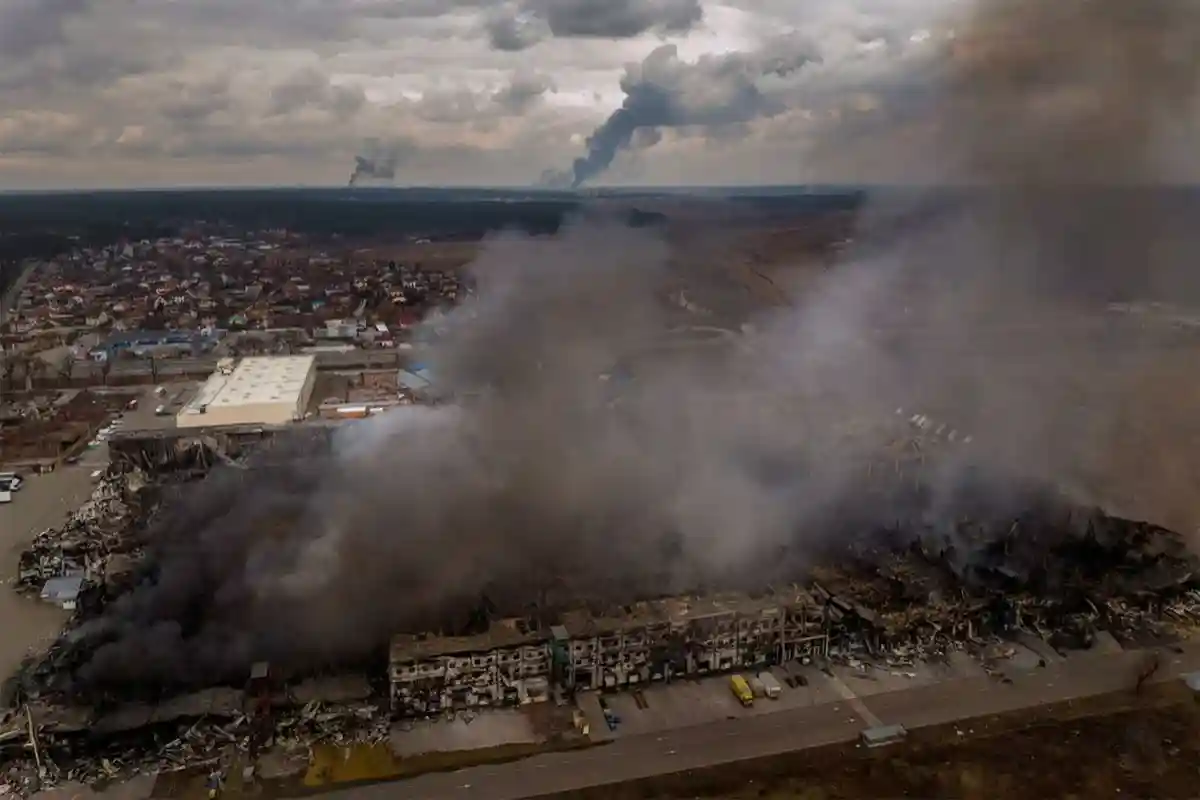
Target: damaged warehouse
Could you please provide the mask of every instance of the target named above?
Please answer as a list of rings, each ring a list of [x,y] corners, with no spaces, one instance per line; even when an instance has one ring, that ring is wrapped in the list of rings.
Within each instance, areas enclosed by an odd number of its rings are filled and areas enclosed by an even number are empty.
[[[327,568],[362,543],[351,539],[335,555],[321,550],[316,573],[302,557],[333,517],[306,503],[360,456],[364,440],[391,423],[441,425],[456,409],[402,411],[350,427],[319,427],[225,442],[198,431],[148,458],[135,454],[167,443],[161,438],[116,441],[124,459],[105,474],[91,499],[63,527],[42,533],[22,559],[20,589],[36,594],[57,578],[81,576],[79,600],[65,635],[12,685],[14,702],[0,727],[0,745],[19,770],[28,768],[33,737],[43,764],[42,784],[116,777],[138,771],[209,767],[230,756],[278,748],[301,753],[320,743],[380,742],[403,720],[525,704],[788,663],[878,663],[897,669],[961,652],[986,663],[991,648],[1029,632],[1064,650],[1087,648],[1101,630],[1128,644],[1169,642],[1200,626],[1200,569],[1179,534],[1080,507],[1054,491],[966,469],[964,449],[889,414],[882,451],[853,466],[859,482],[820,518],[819,540],[797,525],[780,546],[759,552],[739,570],[707,570],[682,591],[654,592],[654,581],[619,583],[631,575],[658,576],[679,562],[666,531],[641,543],[652,561],[633,570],[614,553],[611,565],[568,561],[548,574],[544,562],[561,552],[536,549],[477,578],[457,579],[462,597],[443,593],[465,561],[445,555],[489,546],[495,518],[438,530],[440,546],[422,549],[421,538],[401,540],[415,573],[406,573],[406,606],[353,606],[369,638],[313,655],[294,646],[312,641],[311,613],[344,624],[343,606],[325,607],[331,596],[300,597],[280,576],[320,587]],[[425,591],[438,601],[424,614],[408,613]],[[784,460],[774,471],[802,475],[806,465]],[[284,638],[247,639],[256,623]],[[211,644],[203,640],[214,621],[225,625]],[[372,630],[368,614],[378,607],[387,613]],[[949,462],[955,469],[952,484],[939,471]],[[529,536],[554,538],[555,531],[534,529]],[[254,573],[248,587],[227,582]],[[251,601],[268,598],[268,617]],[[501,529],[519,547],[520,531]]]
[[[578,607],[531,618],[492,618],[486,633],[445,637],[415,632],[392,637],[384,693],[373,686],[381,676],[288,674],[256,664],[241,685],[215,686],[189,693],[147,695],[144,687],[108,688],[101,699],[82,705],[69,677],[83,658],[92,612],[81,605],[71,629],[45,661],[26,672],[0,734],[0,747],[23,764],[32,730],[46,771],[44,782],[115,777],[131,770],[175,769],[215,764],[230,751],[257,752],[267,746],[301,751],[320,742],[377,742],[386,738],[395,718],[436,716],[477,709],[542,702],[558,692],[614,691],[790,662],[845,663],[874,662],[898,670],[960,651],[985,662],[990,648],[1026,633],[1041,636],[1062,650],[1087,648],[1100,630],[1130,644],[1171,642],[1200,626],[1200,587],[1196,562],[1173,532],[1092,512],[1082,534],[1042,540],[1037,574],[1021,572],[1032,551],[1003,536],[982,549],[992,554],[967,573],[942,551],[883,532],[850,546],[834,561],[812,565],[805,585],[748,594],[728,592],[640,601],[599,613]],[[1029,530],[1030,540],[1049,532]]]
[[[467,616],[447,605],[440,624],[423,628],[401,615],[374,649],[323,664],[251,658],[201,685],[123,679],[118,671],[90,680],[97,653],[125,631],[132,602],[154,587],[176,546],[194,561],[198,539],[186,500],[197,486],[181,484],[168,462],[161,473],[110,469],[89,501],[61,528],[43,532],[22,559],[21,589],[35,593],[59,577],[81,575],[82,589],[69,629],[41,662],[30,664],[13,686],[13,701],[0,732],[0,745],[18,768],[29,761],[31,730],[45,769],[42,784],[116,777],[135,771],[208,767],[233,752],[250,753],[273,747],[299,753],[321,742],[378,742],[388,737],[396,719],[432,717],[598,691],[615,691],[791,662],[884,664],[895,670],[960,652],[986,663],[991,648],[1025,634],[1040,636],[1062,650],[1087,649],[1101,630],[1128,644],[1171,642],[1200,626],[1200,568],[1178,533],[1072,505],[1054,491],[961,482],[954,498],[927,491],[940,457],[958,457],[920,431],[906,429],[883,454],[887,468],[863,465],[864,482],[856,499],[871,498],[869,515],[861,503],[830,512],[820,548],[802,535],[723,584],[713,573],[704,589],[667,596],[581,593],[564,573],[553,592],[527,578],[519,587],[480,586]],[[292,496],[327,479],[326,453],[342,445],[325,431],[273,437],[238,460],[211,458],[203,484],[223,499],[269,478]],[[274,528],[252,516],[252,544],[287,550],[289,532],[300,528],[266,510]],[[184,637],[196,622],[178,617]],[[182,496],[164,504],[164,490]]]
[[[559,623],[537,631],[524,620],[498,620],[485,635],[452,638],[394,637],[391,647],[390,672],[392,711],[398,716],[430,715],[457,708],[522,704],[547,699],[551,683],[566,691],[615,690],[652,682],[693,677],[826,654],[828,639],[824,609],[808,593],[798,590],[792,595],[774,594],[759,598],[737,595],[643,601],[598,618],[584,609],[563,613]]]

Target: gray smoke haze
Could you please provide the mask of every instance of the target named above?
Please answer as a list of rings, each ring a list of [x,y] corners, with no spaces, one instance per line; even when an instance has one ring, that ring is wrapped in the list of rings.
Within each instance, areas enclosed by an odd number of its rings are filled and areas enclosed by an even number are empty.
[[[96,654],[84,676],[189,682],[237,672],[258,657],[284,664],[311,664],[366,652],[396,631],[464,625],[484,594],[511,614],[540,598],[561,604],[570,598],[610,602],[733,578],[789,541],[796,524],[828,503],[843,463],[829,463],[807,484],[772,476],[772,462],[800,466],[802,449],[832,442],[835,418],[823,419],[810,430],[790,417],[796,404],[772,400],[786,385],[772,364],[702,352],[695,359],[646,352],[666,334],[666,316],[658,297],[669,250],[656,235],[593,220],[577,224],[552,240],[507,236],[491,241],[471,270],[479,284],[476,296],[436,321],[437,337],[426,356],[441,388],[470,397],[459,406],[403,409],[338,430],[329,453],[312,450],[259,469],[216,474],[195,490],[159,531],[161,574],[154,585],[133,593],[111,611],[119,638]],[[841,344],[813,339],[809,375],[831,368],[822,353]],[[636,380],[619,389],[602,377],[620,368],[636,370]],[[862,387],[836,403],[848,413]]]
[[[882,102],[898,127],[918,127],[926,145],[915,155],[898,136],[896,158],[925,158],[944,183],[975,187],[920,214],[881,195],[862,215],[859,245],[785,311],[762,316],[735,350],[645,352],[670,322],[655,299],[667,266],[668,246],[654,234],[583,219],[554,238],[498,237],[472,267],[479,293],[440,320],[427,358],[444,388],[470,398],[455,406],[397,411],[338,430],[329,453],[306,450],[259,470],[214,473],[159,530],[159,578],[114,606],[104,624],[111,639],[82,671],[95,680],[203,681],[218,675],[240,678],[253,659],[303,666],[363,655],[396,631],[461,626],[486,595],[504,612],[572,597],[627,602],[641,595],[794,576],[808,551],[841,534],[847,506],[868,523],[893,512],[862,494],[864,465],[889,439],[860,425],[905,408],[946,419],[977,436],[970,460],[986,467],[1072,481],[1087,500],[1089,472],[1123,456],[1112,429],[1137,392],[1136,378],[1165,343],[1154,329],[1127,330],[1103,312],[1107,300],[1163,296],[1193,299],[1198,236],[1184,223],[1189,197],[1150,189],[1195,168],[1200,152],[1178,144],[1196,106],[1195,64],[1200,8],[1164,0],[1062,0],[1053,4],[1018,0],[974,5],[937,71],[924,64],[919,77],[935,79],[918,109]],[[652,79],[624,118],[602,128],[580,175],[594,174],[645,120],[724,119],[763,111],[752,81],[764,65],[726,57],[710,60],[722,101],[692,102],[686,78]],[[964,477],[952,461],[935,487],[930,524],[945,526],[955,518],[951,496]],[[669,49],[651,57],[651,75],[672,75],[678,61]],[[835,125],[821,144],[833,156],[853,137]],[[600,378],[628,366],[635,375],[627,384]]]
[[[910,356],[904,371],[919,388],[920,401],[958,416],[960,423],[994,439],[996,455],[1026,471],[1095,486],[1098,474],[1118,468],[1123,458],[1115,431],[1130,418],[1146,415],[1144,380],[1180,342],[1180,332],[1136,324],[1102,311],[1108,302],[1159,300],[1185,305],[1198,299],[1196,204],[1193,192],[1169,189],[1200,175],[1200,153],[1178,143],[1196,133],[1199,70],[1190,56],[1200,44],[1200,6],[1163,0],[1130,3],[1113,0],[975,2],[936,70],[923,63],[918,76],[930,82],[919,94],[904,76],[881,88],[879,108],[869,126],[849,115],[823,135],[818,155],[834,160],[843,149],[862,157],[849,143],[868,128],[879,160],[898,161],[941,183],[965,188],[950,209],[906,230],[884,254],[878,273],[890,282],[891,347]],[[863,220],[865,238],[881,225],[882,206]],[[1122,499],[1141,513],[1155,513],[1133,496]]]
[[[696,126],[716,127],[733,125],[780,113],[787,109],[763,85],[773,80],[781,80],[818,58],[816,48],[804,38],[793,35],[780,38],[757,52],[706,55],[691,63],[680,60],[675,45],[664,45],[656,49],[639,64],[629,64],[620,84],[625,101],[587,140],[587,153],[573,162],[572,185],[577,187],[606,170],[620,151],[630,147],[639,130]],[[552,175],[543,175],[543,182],[557,183]]]
[[[348,181],[348,186],[355,186],[364,178],[389,181],[394,180],[397,167],[405,153],[402,147],[397,144],[384,144],[377,140],[373,139],[366,142],[362,153],[355,156],[355,167]]]

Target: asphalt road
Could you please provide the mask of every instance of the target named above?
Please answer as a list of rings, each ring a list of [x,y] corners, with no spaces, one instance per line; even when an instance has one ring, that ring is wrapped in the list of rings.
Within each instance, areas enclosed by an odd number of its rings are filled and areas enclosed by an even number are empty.
[[[848,702],[729,720],[652,735],[624,738],[582,751],[546,754],[507,764],[476,767],[455,772],[431,774],[405,781],[340,791],[333,794],[351,800],[394,800],[408,798],[427,800],[511,800],[782,753],[854,739],[867,725]],[[903,724],[909,729],[1081,698],[1131,688],[1144,655],[1138,651],[1113,654],[1081,654],[1061,663],[1013,676],[1011,685],[988,678],[956,680],[922,688],[858,698],[884,724]],[[1161,682],[1200,669],[1199,642],[1186,648],[1183,654],[1166,654],[1154,679]]]

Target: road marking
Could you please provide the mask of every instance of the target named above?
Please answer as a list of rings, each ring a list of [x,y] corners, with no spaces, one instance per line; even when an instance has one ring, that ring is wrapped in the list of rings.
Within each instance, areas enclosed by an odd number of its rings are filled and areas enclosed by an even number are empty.
[[[884,724],[874,713],[870,711],[858,696],[842,681],[836,676],[826,673],[828,679],[835,690],[850,706],[864,723],[871,727],[880,727]]]

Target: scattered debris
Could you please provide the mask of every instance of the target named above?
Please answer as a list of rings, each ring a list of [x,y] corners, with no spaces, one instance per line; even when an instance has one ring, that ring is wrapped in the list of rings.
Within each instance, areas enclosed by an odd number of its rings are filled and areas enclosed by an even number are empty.
[[[103,586],[109,577],[108,559],[116,555],[124,555],[136,563],[141,557],[140,543],[135,539],[137,518],[145,516],[146,510],[141,508],[140,490],[148,484],[143,473],[138,472],[118,473],[109,469],[100,479],[88,500],[74,512],[63,526],[42,531],[20,556],[17,586],[19,591],[38,594],[67,608],[89,586]]]

